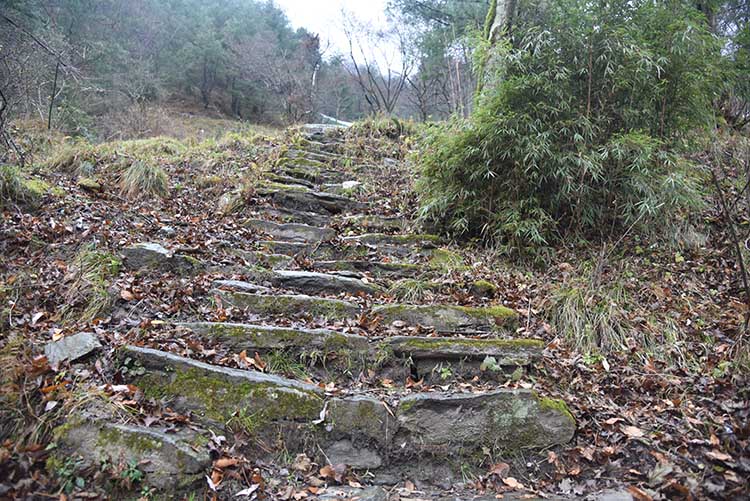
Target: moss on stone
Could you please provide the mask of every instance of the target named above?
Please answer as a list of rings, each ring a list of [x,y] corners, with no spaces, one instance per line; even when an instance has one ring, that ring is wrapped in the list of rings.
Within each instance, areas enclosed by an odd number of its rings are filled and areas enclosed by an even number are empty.
[[[429,266],[435,269],[446,271],[462,271],[467,270],[470,268],[464,264],[464,259],[459,254],[444,248],[434,250],[430,253],[430,257],[428,261]]]
[[[558,412],[565,415],[574,425],[576,421],[574,417],[570,411],[567,405],[562,399],[558,399],[546,397],[540,397],[538,394],[534,393],[534,395],[538,400],[538,405],[541,410],[545,410]]]
[[[475,307],[457,306],[456,308],[470,316],[477,318],[517,318],[517,313],[513,310],[504,306],[496,305],[497,306],[479,307]]]
[[[102,185],[94,179],[85,177],[78,178],[77,184],[80,188],[91,191],[99,191],[102,189]]]
[[[525,339],[480,339],[458,338],[430,338],[426,339],[410,339],[398,344],[403,351],[416,350],[431,350],[454,347],[456,346],[480,349],[518,349],[535,348],[544,349],[544,344],[543,340],[523,338]]]
[[[118,444],[122,445],[131,451],[140,455],[160,450],[164,445],[162,442],[151,437],[136,433],[124,433],[116,428],[112,427],[105,427],[99,430],[97,441],[97,446],[104,447],[111,444]]]
[[[178,370],[170,379],[165,375],[158,376],[151,373],[139,379],[138,384],[148,398],[175,397],[189,399],[189,405],[194,406],[209,420],[224,424],[228,422],[233,413],[244,406],[258,410],[256,419],[263,420],[264,424],[269,424],[274,421],[289,421],[315,419],[320,412],[321,398],[315,393],[299,389],[284,388],[271,383],[255,382],[239,382],[226,380],[219,376],[213,376],[197,369],[192,368],[187,370]]]

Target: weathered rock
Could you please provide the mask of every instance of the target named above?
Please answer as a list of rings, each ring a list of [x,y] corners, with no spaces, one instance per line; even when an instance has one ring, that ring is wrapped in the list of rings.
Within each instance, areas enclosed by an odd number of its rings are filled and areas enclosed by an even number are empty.
[[[494,298],[497,292],[497,286],[490,282],[485,280],[477,280],[470,285],[469,290],[472,295],[476,298],[480,299],[489,298]]]
[[[503,306],[481,307],[469,307],[445,305],[413,305],[390,304],[375,306],[372,313],[381,316],[384,322],[389,324],[397,321],[401,321],[411,325],[420,325],[433,328],[441,332],[453,332],[465,330],[504,331],[514,331],[518,324],[518,314],[514,311]]]
[[[354,243],[377,246],[382,245],[419,246],[434,247],[440,241],[440,237],[436,235],[426,234],[394,234],[370,233],[362,235],[344,237],[343,241]]]
[[[311,226],[322,227],[329,225],[332,220],[332,216],[310,212],[288,209],[281,207],[273,208],[267,207],[254,212],[257,217],[265,219],[272,219],[287,223],[297,223],[306,224]]]
[[[315,297],[304,295],[262,295],[223,291],[214,292],[221,298],[224,304],[232,305],[258,315],[309,315],[315,317],[325,317],[331,319],[343,319],[350,318],[359,314],[361,310],[358,305],[340,300]]]
[[[329,437],[335,440],[351,437],[356,443],[364,445],[373,444],[382,450],[387,450],[393,437],[398,429],[398,422],[386,409],[379,399],[364,395],[359,395],[345,398],[335,398],[330,401],[326,418],[327,428],[330,428]]]
[[[139,243],[126,248],[122,251],[125,267],[132,269],[146,269],[183,274],[197,273],[202,268],[202,264],[196,259],[185,255],[173,254],[159,244],[155,243]]]
[[[295,159],[307,159],[323,163],[334,163],[346,159],[342,155],[329,152],[291,149],[284,153],[284,158]]]
[[[299,185],[305,187],[309,189],[314,189],[315,185],[314,183],[305,179],[293,177],[282,174],[269,173],[266,177],[273,182],[286,185]]]
[[[176,324],[198,334],[220,341],[224,346],[230,347],[238,352],[244,350],[249,352],[280,349],[284,350],[292,349],[319,350],[324,353],[333,352],[343,350],[365,352],[368,348],[368,341],[365,337],[322,329],[296,329],[233,323],[194,322]]]
[[[340,440],[329,446],[326,451],[326,456],[332,464],[345,464],[356,469],[377,469],[383,465],[383,460],[376,450],[369,448],[356,446],[349,440]]]
[[[384,262],[364,260],[336,260],[334,261],[317,261],[313,263],[313,267],[318,270],[327,271],[344,271],[366,273],[372,274],[375,277],[399,278],[410,277],[415,277],[423,274],[424,268],[417,264],[394,262]]]
[[[338,487],[336,486],[330,486],[319,497],[320,501],[344,501],[348,500],[355,501],[388,501],[389,497],[389,493],[381,487],[374,486],[370,487],[356,488],[345,486]]]
[[[387,338],[384,343],[393,350],[394,354],[415,359],[483,359],[487,357],[493,357],[497,366],[519,366],[528,365],[540,359],[545,345],[542,340],[534,339],[484,339],[398,336]]]
[[[55,366],[66,360],[71,362],[83,357],[102,347],[95,334],[88,332],[82,332],[74,335],[63,338],[46,344],[44,348],[45,354],[50,365]]]
[[[68,418],[67,423],[55,430],[55,441],[57,448],[53,454],[53,461],[62,461],[71,456],[79,456],[83,461],[80,466],[98,468],[104,461],[114,465],[138,464],[138,469],[144,473],[144,484],[160,490],[175,492],[189,490],[204,482],[204,474],[211,464],[211,459],[207,447],[201,445],[196,433],[188,430],[167,433],[157,429],[109,422],[91,415],[75,415]]]
[[[306,293],[318,294],[320,293],[337,294],[342,293],[357,294],[361,293],[374,295],[382,293],[382,289],[374,284],[370,284],[358,279],[336,275],[315,272],[280,270],[274,270],[267,277],[274,286]]]
[[[168,399],[171,407],[179,412],[192,412],[207,423],[223,427],[237,411],[245,410],[247,416],[252,416],[254,426],[261,430],[277,423],[290,422],[308,423],[318,418],[323,405],[322,392],[318,387],[292,380],[259,372],[234,369],[207,364],[153,349],[128,346],[120,349],[120,357],[128,375],[133,375],[132,381],[149,397]]]
[[[407,220],[401,217],[386,217],[374,215],[352,215],[350,216],[345,216],[340,220],[345,224],[359,230],[378,232],[387,231],[403,231],[407,226]]]
[[[561,401],[541,398],[528,390],[499,390],[483,394],[454,394],[422,393],[405,397],[400,400],[397,411],[399,429],[394,441],[399,444],[407,444],[401,449],[405,453],[419,456],[424,453],[447,456],[467,455],[484,448],[499,451],[519,451],[526,448],[544,448],[570,441],[575,431],[575,420]]]
[[[286,224],[282,224],[256,219],[251,219],[246,223],[257,230],[272,236],[274,239],[298,242],[318,242],[335,238],[336,232],[329,228],[322,228],[301,224],[290,223]]]
[[[286,254],[279,254],[271,252],[254,251],[234,250],[233,252],[250,264],[270,269],[281,269],[290,265],[293,261],[293,257]]]
[[[81,188],[86,191],[95,192],[100,192],[103,188],[101,184],[96,180],[92,178],[84,177],[80,177],[77,182],[77,185]]]
[[[217,280],[213,282],[214,286],[221,289],[225,289],[249,293],[263,293],[270,292],[270,288],[247,282],[235,280]]]
[[[324,214],[336,214],[358,210],[362,210],[365,206],[355,200],[329,193],[314,191],[300,187],[294,187],[286,185],[281,185],[270,184],[258,189],[258,193],[264,196],[268,196],[276,205],[289,209]]]
[[[357,181],[345,181],[341,183],[324,183],[321,188],[326,192],[344,196],[350,196],[357,193],[363,191],[364,185]]]

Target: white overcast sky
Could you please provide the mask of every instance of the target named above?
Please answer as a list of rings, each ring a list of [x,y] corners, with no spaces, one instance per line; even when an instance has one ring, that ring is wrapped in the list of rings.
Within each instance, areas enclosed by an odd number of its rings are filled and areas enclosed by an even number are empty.
[[[325,48],[328,42],[331,47],[326,55],[328,56],[331,52],[348,53],[348,43],[342,29],[342,9],[353,14],[359,20],[368,22],[375,26],[383,26],[385,22],[385,11],[388,0],[274,0],[286,13],[291,23],[294,28],[304,27],[311,32],[319,34],[321,38],[321,48]]]

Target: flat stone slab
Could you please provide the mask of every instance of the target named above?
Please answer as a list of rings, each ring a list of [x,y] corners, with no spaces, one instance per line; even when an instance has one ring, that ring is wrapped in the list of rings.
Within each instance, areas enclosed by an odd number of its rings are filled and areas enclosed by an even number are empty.
[[[65,337],[57,341],[47,343],[44,348],[45,355],[50,365],[56,366],[66,360],[73,362],[101,348],[101,344],[95,334],[90,332],[82,332],[74,335]]]
[[[359,229],[372,232],[395,231],[403,231],[408,225],[407,219],[397,216],[389,217],[385,216],[369,215],[351,215],[340,218],[340,221],[346,225]]]
[[[518,314],[513,310],[502,306],[484,307],[471,307],[444,305],[415,305],[389,304],[375,306],[372,310],[373,314],[381,316],[384,322],[388,324],[399,321],[412,325],[420,325],[433,328],[440,332],[457,332],[465,330],[482,331],[515,331],[518,325]]]
[[[260,351],[282,349],[313,349],[320,350],[324,353],[342,350],[357,351],[366,351],[369,346],[367,338],[351,334],[345,334],[323,329],[294,329],[288,328],[235,323],[193,322],[195,323],[179,323],[175,325],[191,330],[200,335],[221,341],[222,345],[230,347],[236,351],[246,350],[250,352],[254,350]]]
[[[323,317],[331,319],[344,319],[353,317],[361,313],[361,308],[356,304],[336,299],[321,298],[304,295],[262,295],[216,290],[215,294],[225,303],[258,315],[308,315],[314,317]]]
[[[494,357],[498,366],[518,366],[529,365],[541,358],[545,344],[542,340],[534,339],[484,339],[396,336],[388,338],[384,341],[393,351],[395,355],[410,357],[416,359],[483,359],[487,357]]]
[[[329,215],[355,211],[364,209],[365,205],[355,200],[330,193],[313,191],[302,187],[295,187],[287,185],[279,185],[271,183],[258,189],[259,194],[270,197],[276,205],[289,209]]]
[[[173,273],[178,274],[190,274],[199,272],[202,267],[201,262],[192,257],[178,254],[173,254],[158,243],[139,243],[132,246],[124,248],[122,251],[125,266],[130,269],[147,269]]]
[[[270,292],[270,288],[247,282],[235,280],[215,280],[213,283],[214,287],[231,290],[249,293],[263,293]]]
[[[167,433],[158,429],[108,422],[95,416],[77,414],[68,417],[67,422],[55,430],[55,442],[58,447],[52,454],[56,460],[63,461],[72,456],[80,456],[83,461],[82,467],[98,467],[106,461],[116,466],[136,463],[140,471],[144,473],[144,484],[160,490],[169,491],[171,496],[176,491],[191,490],[198,485],[205,483],[204,474],[210,467],[212,462],[208,449],[193,431],[185,430]]]
[[[234,250],[233,252],[250,264],[270,269],[281,269],[290,265],[293,261],[293,257],[286,254],[277,254],[272,252],[254,251]]]
[[[276,183],[288,185],[299,185],[311,189],[315,189],[315,184],[312,182],[302,178],[297,178],[285,175],[283,174],[269,173],[266,174],[266,178]]]
[[[271,218],[286,223],[299,223],[319,227],[326,227],[332,220],[332,216],[310,212],[287,209],[280,207],[264,207],[252,212],[258,218]]]
[[[304,224],[292,223],[281,224],[259,219],[250,219],[247,224],[257,230],[272,236],[276,240],[299,242],[318,242],[326,240],[330,240],[336,237],[336,232],[329,228],[321,228]]]
[[[364,273],[369,273],[375,277],[398,278],[412,278],[423,274],[426,270],[421,266],[416,264],[395,262],[387,262],[360,260],[331,260],[327,261],[317,261],[313,263],[313,268],[324,271],[344,271]]]
[[[396,413],[400,428],[394,440],[399,444],[406,444],[402,449],[404,453],[417,456],[424,453],[449,456],[464,455],[485,448],[497,451],[519,451],[527,448],[538,449],[566,443],[571,440],[575,432],[575,420],[561,401],[541,398],[530,390],[500,390],[482,394],[447,394],[421,393],[401,398]]]
[[[343,293],[376,295],[383,292],[379,286],[365,282],[359,279],[330,274],[315,272],[280,270],[274,270],[267,277],[274,286],[306,293],[316,294],[320,293],[335,294]]]
[[[119,350],[120,359],[128,375],[133,375],[132,383],[139,387],[147,397],[170,400],[171,407],[179,412],[193,412],[208,422],[221,426],[225,425],[238,410],[245,409],[249,415],[255,415],[257,426],[264,427],[276,422],[309,422],[318,418],[323,404],[322,391],[316,386],[285,378],[254,371],[241,370],[207,364],[154,349],[126,346]]]

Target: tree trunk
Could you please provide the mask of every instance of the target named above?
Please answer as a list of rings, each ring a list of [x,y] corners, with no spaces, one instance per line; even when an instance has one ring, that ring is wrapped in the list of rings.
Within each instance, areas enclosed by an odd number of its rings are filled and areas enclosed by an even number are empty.
[[[47,130],[51,130],[52,115],[54,103],[56,96],[58,79],[59,75],[60,66],[60,62],[58,59],[56,66],[54,75],[53,84],[52,90],[50,96],[50,100],[48,114],[47,126]]]

